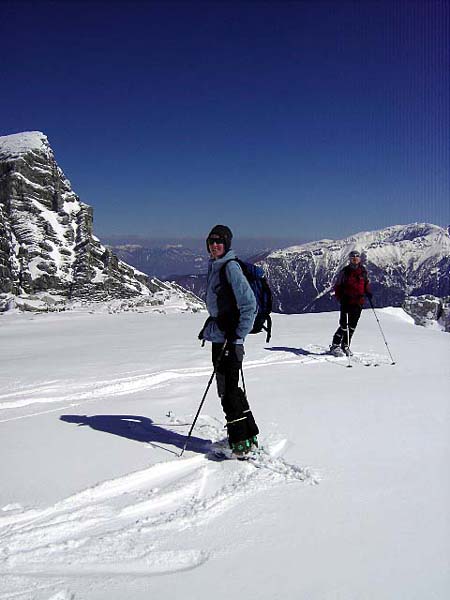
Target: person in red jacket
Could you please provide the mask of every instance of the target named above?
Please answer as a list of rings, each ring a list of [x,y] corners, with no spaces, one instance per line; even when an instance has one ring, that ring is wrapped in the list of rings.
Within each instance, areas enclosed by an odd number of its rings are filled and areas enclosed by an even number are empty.
[[[371,300],[372,294],[366,268],[361,263],[361,253],[355,250],[350,252],[349,257],[350,263],[339,272],[334,287],[335,296],[341,306],[340,311],[339,327],[335,333],[330,348],[331,353],[337,355],[344,353],[351,356],[350,343],[360,317],[366,296]]]

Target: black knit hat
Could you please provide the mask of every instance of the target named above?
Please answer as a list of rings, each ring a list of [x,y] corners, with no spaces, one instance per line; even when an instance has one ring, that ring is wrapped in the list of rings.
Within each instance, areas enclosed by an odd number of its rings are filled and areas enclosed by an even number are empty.
[[[207,249],[209,253],[208,238],[217,236],[224,240],[225,249],[225,253],[228,252],[231,246],[232,234],[230,228],[224,225],[215,225],[212,229],[208,235],[206,243]]]

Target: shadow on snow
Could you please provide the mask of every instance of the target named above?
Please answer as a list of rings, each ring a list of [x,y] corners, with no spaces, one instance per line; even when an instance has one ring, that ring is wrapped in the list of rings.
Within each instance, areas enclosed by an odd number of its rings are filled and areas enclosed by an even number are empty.
[[[303,348],[285,347],[268,347],[270,348],[265,348],[266,350],[280,352],[286,352],[291,353],[297,356],[307,356],[313,359],[319,359],[319,357],[329,363],[333,364],[338,367],[343,368],[348,367],[348,364],[344,364],[341,362],[336,361],[336,358],[331,356],[328,351],[324,351],[314,352]],[[337,357],[338,358],[345,358],[343,357]]]
[[[149,443],[156,446],[160,444],[169,445],[182,449],[186,443],[187,435],[180,434],[171,430],[156,424],[149,418],[141,416],[131,415],[95,415],[91,416],[83,415],[62,415],[59,420],[69,423],[77,424],[79,426],[88,426],[95,430],[123,437],[132,440],[140,442]],[[192,436],[190,436],[187,450],[205,454],[209,452],[212,441]],[[163,449],[173,453],[178,454],[167,448],[160,446]]]
[[[270,348],[265,348],[266,350],[280,352],[288,352],[300,356],[323,356],[329,353],[325,352],[313,352],[302,348],[284,347],[268,347]]]

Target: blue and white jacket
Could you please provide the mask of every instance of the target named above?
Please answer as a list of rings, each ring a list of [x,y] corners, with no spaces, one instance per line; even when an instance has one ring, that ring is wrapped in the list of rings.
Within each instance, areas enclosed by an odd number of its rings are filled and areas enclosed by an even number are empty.
[[[225,273],[233,291],[239,313],[239,320],[236,330],[236,334],[237,338],[234,343],[242,343],[247,334],[252,330],[257,310],[256,300],[253,292],[239,264],[233,260],[236,256],[234,250],[229,250],[224,256],[218,259],[210,259],[208,269],[206,297],[206,304],[209,314],[212,319],[207,323],[203,333],[203,339],[213,342],[222,343],[225,341],[225,336],[214,319],[218,316],[219,312],[218,301],[218,294],[220,294],[220,270],[226,262],[232,260],[225,266]]]

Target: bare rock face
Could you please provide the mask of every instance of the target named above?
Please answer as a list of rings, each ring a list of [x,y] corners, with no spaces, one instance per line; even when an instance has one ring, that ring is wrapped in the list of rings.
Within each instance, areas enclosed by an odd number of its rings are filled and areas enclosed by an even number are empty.
[[[141,296],[151,296],[162,289],[167,292],[166,285],[155,279],[150,280],[147,276],[121,261],[93,235],[93,209],[82,202],[72,189],[70,183],[57,163],[46,136],[38,131],[0,137],[0,294],[6,295],[23,296],[49,292],[70,299],[108,300]],[[182,291],[174,288],[175,293],[179,296]]]
[[[428,327],[433,327],[437,325],[446,331],[450,333],[450,297],[439,298],[431,295],[422,295],[415,297],[408,297],[405,301],[403,305],[404,310],[412,317],[417,325]]]

